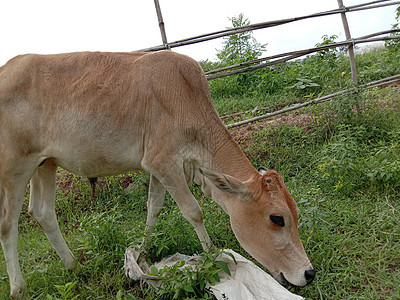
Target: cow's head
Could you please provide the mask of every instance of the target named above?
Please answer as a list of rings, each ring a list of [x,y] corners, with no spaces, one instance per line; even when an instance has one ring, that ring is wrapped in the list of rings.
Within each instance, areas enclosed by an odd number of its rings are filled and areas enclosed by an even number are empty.
[[[296,204],[287,189],[280,174],[274,171],[260,168],[258,174],[244,183],[231,176],[210,170],[202,170],[203,175],[207,177],[222,192],[218,192],[217,201],[222,203],[230,217],[231,226],[236,237],[244,249],[271,272],[275,279],[284,284],[288,283],[297,286],[305,286],[314,279],[315,273],[311,264],[306,254],[298,233],[298,214]]]

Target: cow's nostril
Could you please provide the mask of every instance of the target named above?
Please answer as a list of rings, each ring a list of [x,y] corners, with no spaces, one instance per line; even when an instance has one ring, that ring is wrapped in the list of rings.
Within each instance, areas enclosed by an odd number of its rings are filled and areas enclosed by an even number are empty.
[[[309,269],[311,270],[306,270],[305,272],[305,276],[307,283],[308,284],[312,282],[315,277],[315,273],[314,269]]]

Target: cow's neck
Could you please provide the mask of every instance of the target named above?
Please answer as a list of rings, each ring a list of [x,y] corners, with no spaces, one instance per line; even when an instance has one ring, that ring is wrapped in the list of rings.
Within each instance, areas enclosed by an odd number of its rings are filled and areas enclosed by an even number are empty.
[[[191,156],[190,161],[196,161],[196,167],[203,167],[217,171],[234,177],[242,181],[246,181],[257,172],[238,145],[233,139],[225,128],[223,124],[218,129],[214,127],[212,129],[203,128],[201,130],[201,134],[198,135],[199,139],[195,146],[190,150]]]
[[[221,130],[213,140],[214,142],[210,145],[212,155],[211,159],[211,163],[209,167],[211,169],[233,176],[238,179],[244,181],[248,180],[252,174],[256,171],[250,162],[238,145],[229,134],[226,130]]]
[[[204,193],[207,197],[211,197],[214,201],[218,203],[228,215],[231,215],[232,210],[236,203],[236,201],[230,196],[233,196],[223,191],[222,191],[209,181],[198,168],[206,168],[225,174],[232,176],[243,182],[248,181],[257,172],[235,141],[231,137],[227,131],[223,127],[223,130],[217,131],[207,131],[211,132],[206,143],[202,143],[202,147],[198,149],[196,163],[194,164],[187,164],[190,166],[185,171],[188,178],[192,177],[196,183],[201,185]]]

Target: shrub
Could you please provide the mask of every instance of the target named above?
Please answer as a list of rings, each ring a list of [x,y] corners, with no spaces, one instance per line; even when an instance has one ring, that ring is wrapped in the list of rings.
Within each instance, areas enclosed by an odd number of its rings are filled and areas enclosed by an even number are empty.
[[[352,106],[352,100],[340,99],[335,102],[342,101],[340,105],[336,104],[330,107],[336,107],[336,114],[341,117],[337,118],[336,132],[332,139],[319,150],[314,161],[316,165],[316,175],[318,183],[326,190],[344,195],[348,195],[372,187],[380,189],[400,187],[400,148],[399,144],[400,134],[400,117],[397,111],[399,106],[393,102],[391,96],[382,94],[379,90],[367,92],[369,101],[362,101],[362,110],[360,115],[356,117],[354,109],[350,110]]]
[[[193,267],[189,266],[185,266],[185,261],[180,261],[172,266],[166,266],[162,269],[158,270],[155,266],[151,266],[151,272],[149,275],[161,277],[161,286],[157,293],[160,297],[160,299],[214,299],[213,295],[206,290],[206,285],[209,283],[213,285],[221,280],[218,273],[222,271],[230,275],[230,271],[226,262],[217,260],[218,255],[224,253],[231,256],[236,263],[234,256],[230,253],[220,250],[210,250],[212,251],[202,253]]]

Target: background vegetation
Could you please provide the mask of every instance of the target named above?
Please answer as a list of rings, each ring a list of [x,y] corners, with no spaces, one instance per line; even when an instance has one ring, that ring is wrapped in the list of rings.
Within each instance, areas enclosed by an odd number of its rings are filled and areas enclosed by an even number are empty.
[[[277,169],[284,177],[289,190],[298,203],[300,215],[299,227],[301,238],[317,272],[317,278],[311,285],[294,292],[309,299],[400,299],[400,111],[400,87],[388,87],[381,89],[374,89],[336,99],[330,103],[307,109],[290,116],[294,120],[301,114],[308,116],[300,122],[276,122],[259,130],[244,138],[238,132],[233,132],[243,149],[255,166],[262,164]],[[160,294],[146,285],[126,278],[123,269],[124,252],[127,247],[141,242],[146,216],[148,174],[136,172],[104,179],[100,182],[95,200],[91,197],[90,186],[87,180],[60,170],[57,193],[57,214],[62,232],[79,262],[78,271],[67,271],[35,221],[27,215],[27,203],[20,218],[19,252],[22,270],[29,288],[28,299],[172,299],[179,288],[178,299],[213,299],[206,291],[199,295],[197,283],[193,283],[194,293],[177,284],[194,275],[171,272]],[[250,73],[211,81],[210,88],[217,110],[221,115],[252,110],[262,107],[272,110],[297,100],[328,93],[351,86],[350,72],[347,57],[333,51],[325,51],[305,59]],[[168,194],[165,205],[149,244],[148,257],[153,262],[176,252],[187,254],[202,253],[201,246],[192,228]],[[384,47],[357,56],[357,66],[361,83],[400,73],[400,52],[397,44],[391,43]],[[210,199],[204,197],[198,187],[192,186],[192,190],[204,211],[206,227],[215,245],[220,248],[230,248],[250,258],[239,245],[230,228],[228,216]],[[10,292],[4,258],[0,255],[0,299],[7,299]],[[200,266],[201,275],[210,280],[217,265],[212,261],[208,269]],[[356,97],[362,101],[362,114],[355,113],[354,106]],[[323,37],[322,43],[336,39],[334,35]],[[204,67],[214,67],[218,63],[201,62]],[[203,254],[203,263],[212,260],[207,254]]]

